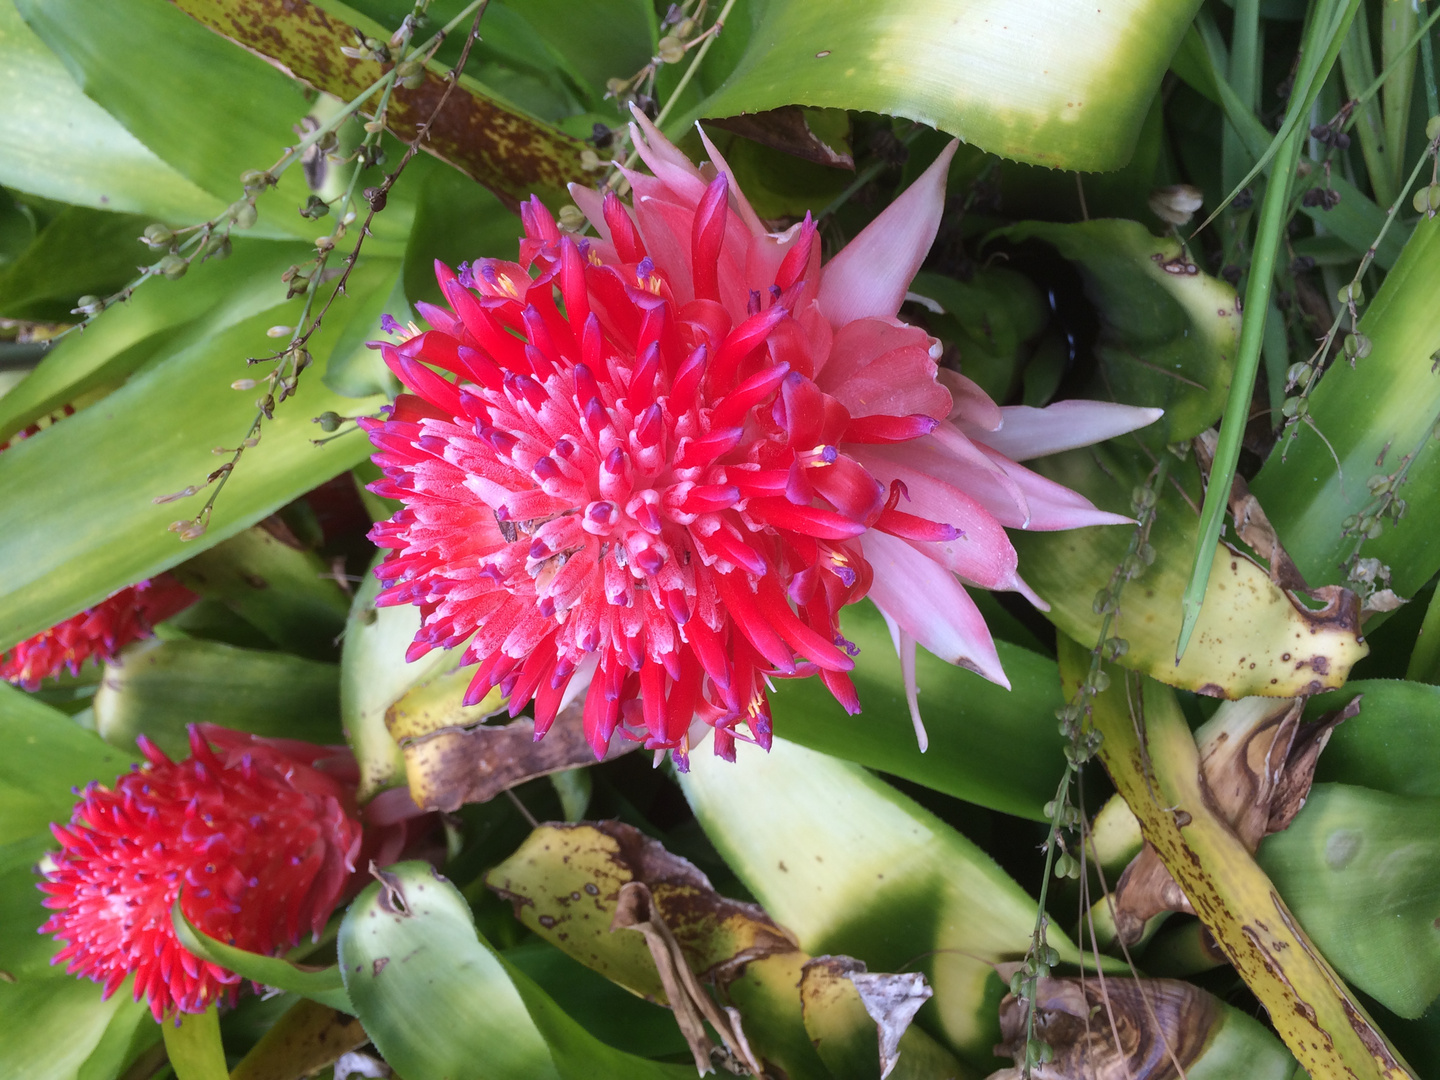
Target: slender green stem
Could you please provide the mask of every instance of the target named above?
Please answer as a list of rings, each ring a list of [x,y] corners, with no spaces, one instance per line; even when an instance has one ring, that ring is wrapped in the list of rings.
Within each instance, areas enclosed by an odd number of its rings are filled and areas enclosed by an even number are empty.
[[[1378,92],[1393,75],[1405,51],[1419,43],[1423,52],[1429,51],[1431,30],[1440,17],[1440,7],[1421,24],[1412,36],[1399,57],[1384,68],[1356,98],[1356,102],[1366,102]],[[1431,73],[1427,73],[1427,93],[1434,95],[1434,82]],[[1440,102],[1430,108],[1430,116],[1440,110]],[[1433,56],[1430,65],[1433,70]]]
[[[1200,613],[1236,467],[1260,359],[1276,261],[1288,215],[1290,189],[1305,130],[1297,126],[1283,142],[1276,158],[1259,216],[1256,238],[1244,301],[1245,312],[1236,361],[1204,503],[1190,579],[1182,601],[1182,625],[1177,644],[1177,665],[1186,648]]]
[[[1334,64],[1352,21],[1360,5],[1360,0],[1339,0],[1334,4],[1326,4],[1312,10],[1292,88],[1285,120],[1268,147],[1242,180],[1194,231],[1193,236],[1209,225],[1230,203],[1238,193],[1264,171],[1297,129],[1304,131],[1302,124]]]
[[[1431,30],[1432,19],[1427,18],[1423,21],[1420,31],[1420,48],[1423,74],[1427,105],[1427,116],[1440,115],[1440,91],[1437,90]],[[1418,0],[1420,14],[1424,17],[1426,10],[1426,0]]]

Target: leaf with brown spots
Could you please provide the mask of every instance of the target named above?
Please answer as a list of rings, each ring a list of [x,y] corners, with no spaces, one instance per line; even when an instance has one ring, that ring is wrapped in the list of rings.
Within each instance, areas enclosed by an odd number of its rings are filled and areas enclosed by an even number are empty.
[[[1200,752],[1200,783],[1209,803],[1253,855],[1263,837],[1284,830],[1306,802],[1319,756],[1335,727],[1359,713],[1359,695],[1346,706],[1308,724],[1301,724],[1303,699],[1250,698],[1222,705],[1213,718],[1195,733]],[[1146,921],[1162,911],[1194,912],[1183,891],[1176,885],[1153,846],[1147,843],[1126,869],[1115,889],[1115,924],[1121,940],[1131,945],[1142,938]]]
[[[845,986],[806,995],[801,988],[813,959],[760,906],[720,896],[697,868],[629,825],[611,821],[541,825],[513,856],[486,874],[488,887],[513,903],[518,918],[530,929],[587,966],[636,993],[662,1004],[681,998],[677,1016],[700,1062],[709,1058],[699,1017],[704,1016],[742,1062],[748,1055],[791,1076],[827,1076],[823,1045],[817,1054],[816,1038],[845,1048],[850,1067],[843,1075],[882,1076],[882,1053],[906,1078],[966,1076],[956,1060],[921,1030],[908,1026],[903,1006],[887,1007],[886,990],[902,984],[918,1006],[925,996],[920,975],[867,975],[862,964],[847,957],[824,958],[854,973],[866,990],[847,975]],[[718,1002],[709,998],[701,983],[713,986]],[[616,932],[632,925],[644,934]]]
[[[533,192],[553,208],[569,201],[564,184],[586,178],[579,161],[583,143],[489,95],[477,81],[462,74],[458,88],[435,119],[421,148],[472,177],[514,208]],[[371,58],[353,59],[341,54],[341,46],[354,46],[356,28],[369,37],[385,40],[391,32],[357,11],[333,0],[173,0],[176,6],[216,32],[261,57],[303,84],[350,101],[380,78],[388,68]],[[435,109],[447,87],[447,69],[431,61],[422,85],[412,90],[397,87],[386,110],[387,127],[397,137],[408,142]]]

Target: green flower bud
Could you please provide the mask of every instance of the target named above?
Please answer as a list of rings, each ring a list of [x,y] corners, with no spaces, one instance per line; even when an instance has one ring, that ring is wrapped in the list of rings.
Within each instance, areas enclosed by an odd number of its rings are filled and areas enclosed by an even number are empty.
[[[660,39],[657,49],[657,54],[662,63],[673,64],[681,62],[684,58],[686,52],[683,40],[673,35],[668,35]]]
[[[1429,117],[1425,129],[1425,135],[1426,139],[1432,142],[1440,137],[1440,115]]]
[[[235,206],[230,213],[230,219],[236,227],[243,230],[252,227],[258,219],[258,212],[253,201],[247,200]]]
[[[170,280],[177,280],[183,277],[188,269],[188,261],[183,257],[174,253],[165,256],[158,264],[158,271]]]
[[[157,251],[166,249],[171,245],[174,239],[174,233],[166,226],[159,223],[147,225],[140,240],[152,249]]]

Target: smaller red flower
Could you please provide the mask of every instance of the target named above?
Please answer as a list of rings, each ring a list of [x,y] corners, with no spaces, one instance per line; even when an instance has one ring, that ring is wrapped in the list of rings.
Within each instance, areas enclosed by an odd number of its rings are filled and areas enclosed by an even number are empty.
[[[0,678],[32,691],[39,689],[43,678],[58,676],[63,668],[75,674],[84,662],[93,657],[102,662],[112,660],[124,646],[136,640],[151,637],[153,626],[189,607],[199,598],[166,572],[122,589],[103,601],[0,654]]]
[[[248,951],[273,955],[297,943],[304,929],[318,934],[344,894],[361,851],[362,831],[355,801],[354,762],[346,750],[295,741],[264,739],[210,725],[190,726],[191,756],[177,764],[142,736],[139,745],[148,761],[107,788],[94,782],[85,789],[68,826],[51,826],[63,849],[40,887],[55,913],[40,929],[66,944],[51,960],[103,985],[106,998],[133,972],[136,1001],[144,994],[157,1021],[175,1012],[200,1013],[217,1000],[235,1001],[241,978],[184,950],[174,932],[170,915],[177,896],[188,919],[210,936]]]

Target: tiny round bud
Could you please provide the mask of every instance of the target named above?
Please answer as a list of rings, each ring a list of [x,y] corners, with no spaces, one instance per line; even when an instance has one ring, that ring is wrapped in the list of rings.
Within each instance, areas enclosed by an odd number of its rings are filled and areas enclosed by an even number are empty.
[[[1440,115],[1429,117],[1424,131],[1426,139],[1432,142],[1440,138]]]
[[[1340,302],[1346,304],[1353,303],[1361,306],[1365,301],[1363,287],[1360,282],[1356,281],[1343,286],[1337,293],[1337,297]]]
[[[176,280],[184,276],[188,269],[188,261],[183,257],[174,253],[165,256],[158,264],[158,271],[169,279]]]
[[[246,200],[233,207],[230,213],[231,220],[237,228],[244,230],[253,226],[258,218],[258,212],[253,201]]]
[[[1363,359],[1370,354],[1372,346],[1370,339],[1363,334],[1353,333],[1346,337],[1343,347],[1344,354],[1353,360],[1358,358]]]
[[[174,240],[174,232],[163,224],[155,223],[146,227],[140,239],[153,250],[162,250],[168,248]]]
[[[1416,212],[1432,215],[1440,211],[1440,184],[1433,183],[1424,188],[1417,190],[1412,199],[1412,205]]]
[[[667,35],[660,39],[657,48],[657,55],[663,63],[672,64],[681,62],[684,58],[686,52],[683,40],[673,35]]]
[[[328,433],[332,433],[338,429],[342,422],[342,418],[336,413],[332,411],[328,411],[314,418],[312,422],[319,424],[322,430]]]
[[[77,314],[88,317],[97,314],[105,308],[105,301],[100,297],[88,294],[79,298],[76,302],[76,307],[71,310],[71,314]]]
[[[606,97],[616,97],[623,93],[626,85],[625,81],[619,78],[609,78],[606,83]]]
[[[255,379],[247,378],[244,378],[233,381],[231,385],[231,389],[243,391],[253,390],[257,384]]]
[[[688,39],[698,27],[694,18],[687,17],[678,23],[675,29],[675,34],[682,39]]]
[[[247,194],[260,191],[275,183],[275,178],[267,172],[262,170],[247,170],[241,174],[240,180]]]
[[[1287,368],[1286,379],[1287,385],[1305,387],[1310,382],[1312,369],[1308,363],[1298,362]]]
[[[581,168],[587,171],[593,171],[605,167],[606,163],[601,161],[598,154],[594,151],[588,148],[581,151],[580,160]]]
[[[558,221],[561,228],[570,232],[578,232],[586,226],[586,219],[582,211],[576,206],[572,204],[566,204],[560,208],[558,215]]]

